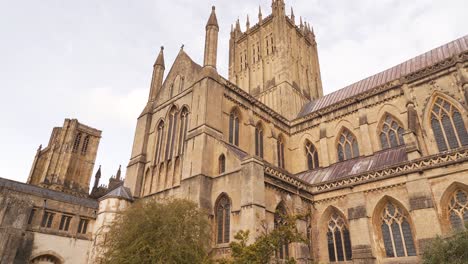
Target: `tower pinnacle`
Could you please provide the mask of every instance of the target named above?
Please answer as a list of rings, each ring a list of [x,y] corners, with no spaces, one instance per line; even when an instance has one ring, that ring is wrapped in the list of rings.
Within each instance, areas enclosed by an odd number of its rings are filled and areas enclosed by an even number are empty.
[[[204,67],[211,67],[216,69],[217,56],[218,36],[219,28],[215,11],[215,6],[213,6],[212,11],[207,23],[206,28],[205,46],[204,59]]]

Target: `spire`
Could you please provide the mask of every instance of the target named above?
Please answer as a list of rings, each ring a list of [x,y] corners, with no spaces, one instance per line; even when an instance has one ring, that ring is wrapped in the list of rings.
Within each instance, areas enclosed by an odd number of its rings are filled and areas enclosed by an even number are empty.
[[[246,26],[246,30],[249,30],[250,28],[249,14],[248,16],[247,14]]]
[[[212,11],[208,21],[206,27],[213,26],[219,28],[217,19],[215,11],[215,6],[212,6]]]
[[[291,7],[291,19],[294,24],[295,24],[295,17],[293,9],[293,7]]]
[[[215,10],[215,6],[213,6],[212,11],[206,26],[205,46],[204,59],[204,67],[211,67],[216,69],[217,57],[218,36],[219,28],[216,16]]]
[[[161,48],[157,58],[154,64],[154,66],[158,65],[163,67],[164,68],[165,68],[164,55],[163,50],[164,52],[164,48],[162,45]]]
[[[236,26],[235,30],[241,32],[240,23],[238,18],[236,22]]]
[[[153,66],[153,73],[151,85],[150,89],[150,93],[148,101],[151,102],[155,100],[160,88],[162,85],[163,77],[165,68],[164,57],[164,51],[163,53],[164,48],[162,45],[158,56]]]
[[[97,171],[95,175],[95,179],[94,186],[93,188],[97,188],[99,184],[99,182],[101,175],[101,165],[100,165],[98,170]]]
[[[259,6],[259,9],[258,18],[260,24],[262,21],[262,15],[261,6]]]
[[[119,180],[120,180],[121,176],[121,166],[120,164],[118,170],[116,174],[116,179]]]

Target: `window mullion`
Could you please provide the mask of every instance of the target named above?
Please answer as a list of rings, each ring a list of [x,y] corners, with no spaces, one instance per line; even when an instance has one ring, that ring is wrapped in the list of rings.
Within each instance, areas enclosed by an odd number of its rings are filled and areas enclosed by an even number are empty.
[[[405,238],[402,230],[401,223],[402,222],[398,222],[399,229],[403,246],[405,256],[408,256],[406,245]]]

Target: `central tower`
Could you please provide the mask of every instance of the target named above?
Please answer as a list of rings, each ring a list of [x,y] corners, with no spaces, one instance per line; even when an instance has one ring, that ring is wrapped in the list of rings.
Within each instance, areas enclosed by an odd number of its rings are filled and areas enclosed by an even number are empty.
[[[312,27],[301,19],[297,27],[292,7],[290,16],[286,16],[284,0],[272,0],[272,14],[264,18],[259,8],[258,23],[251,27],[248,16],[245,33],[241,31],[239,19],[231,30],[229,60],[229,80],[267,105],[271,108],[287,118],[294,119],[304,104],[309,101],[323,96],[316,42]]]

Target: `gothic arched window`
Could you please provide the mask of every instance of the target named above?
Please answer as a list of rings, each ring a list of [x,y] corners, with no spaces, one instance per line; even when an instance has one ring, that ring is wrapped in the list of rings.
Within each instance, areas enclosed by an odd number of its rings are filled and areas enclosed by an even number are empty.
[[[217,235],[216,240],[218,244],[224,243],[228,243],[230,239],[230,219],[231,207],[229,198],[225,195],[222,195],[218,200],[216,207],[216,213],[215,217],[216,223],[216,233]]]
[[[335,212],[333,212],[330,217],[327,228],[327,239],[329,258],[330,262],[345,261],[349,261],[352,257],[351,244],[349,230],[344,219],[340,215]]]
[[[255,132],[255,155],[260,157],[263,158],[263,128],[261,124],[260,123],[256,125]]]
[[[380,138],[382,149],[392,148],[404,144],[403,135],[404,130],[400,124],[400,123],[395,120],[391,115],[387,114],[388,115],[385,115],[380,135]]]
[[[278,167],[283,168],[284,168],[284,140],[282,136],[280,135],[277,140],[277,153],[278,163]]]
[[[446,100],[440,97],[437,97],[431,110],[431,125],[439,151],[445,151],[451,149],[457,148],[461,146],[468,145],[468,134],[460,111],[454,106]]]
[[[170,111],[168,116],[169,120],[169,124],[166,145],[165,154],[165,158],[166,160],[170,160],[172,158],[174,145],[176,131],[177,129],[177,111],[175,107],[173,107]]]
[[[457,190],[452,196],[448,206],[449,212],[449,219],[453,229],[457,230],[461,230],[465,229],[465,224],[468,223],[468,197],[467,192],[461,190]]]
[[[416,252],[411,229],[407,213],[401,208],[392,202],[388,202],[385,206],[381,214],[381,226],[382,238],[384,243],[385,251],[387,257],[396,257],[415,256]]]
[[[184,145],[186,137],[188,126],[188,121],[189,113],[187,109],[187,108],[184,107],[181,112],[180,117],[180,121],[179,140],[178,153],[181,154],[183,154],[184,150]]]
[[[286,224],[286,220],[285,217],[287,214],[286,210],[282,202],[277,207],[274,216],[274,228],[277,229]],[[289,242],[286,240],[284,240],[279,242],[278,248],[275,255],[278,259],[283,260],[288,259],[289,257]]]
[[[91,136],[87,135],[86,136],[84,139],[83,145],[81,150],[81,154],[84,154],[82,155],[86,154],[88,148],[90,137]]]
[[[234,145],[239,146],[239,115],[237,111],[235,110],[234,110],[230,113],[229,128],[229,143],[233,144]]]
[[[82,134],[80,133],[78,133],[75,138],[74,143],[72,148],[72,152],[77,152],[79,148],[81,142]]]
[[[305,144],[305,151],[307,159],[307,164],[308,170],[311,170],[319,167],[319,162],[317,149],[315,147],[311,142],[307,140]]]
[[[221,154],[218,159],[218,170],[219,174],[221,174],[225,172],[225,158],[224,154]]]
[[[343,161],[349,159],[354,158],[359,156],[359,150],[357,141],[355,137],[349,130],[345,128],[342,132],[339,137],[337,149],[338,153],[338,159],[339,161]]]
[[[161,121],[158,126],[157,131],[157,136],[155,152],[155,159],[156,163],[159,163],[161,157],[162,145],[163,145],[162,143],[164,135],[164,123],[165,122]]]

